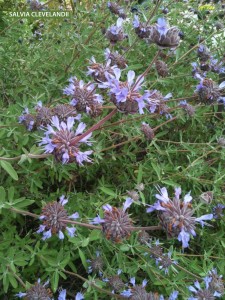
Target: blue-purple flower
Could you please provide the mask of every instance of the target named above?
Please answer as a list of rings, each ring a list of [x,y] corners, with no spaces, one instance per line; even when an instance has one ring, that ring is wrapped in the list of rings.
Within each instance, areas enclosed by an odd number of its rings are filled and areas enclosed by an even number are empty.
[[[217,203],[217,205],[213,207],[213,217],[216,219],[218,219],[224,216],[224,213],[225,205],[219,203],[218,205]]]
[[[102,96],[96,93],[95,92],[96,87],[94,84],[90,83],[85,84],[83,80],[79,80],[74,76],[69,79],[70,84],[63,90],[63,93],[67,95],[72,97],[72,99],[70,103],[72,105],[76,108],[78,112],[85,112],[90,115],[92,116],[96,116],[100,114],[102,109],[102,105],[101,105],[103,101]]]
[[[180,42],[180,38],[179,34],[180,30],[176,27],[169,27],[168,24],[164,18],[158,18],[157,22],[155,25],[151,26],[149,41],[154,43],[158,45],[161,48],[170,48],[174,49],[178,46]]]
[[[83,165],[83,161],[91,162],[89,156],[93,151],[90,150],[82,152],[79,148],[81,144],[91,145],[91,143],[87,140],[91,137],[92,133],[89,134],[78,142],[77,143],[77,138],[82,134],[86,127],[86,125],[81,122],[77,127],[76,131],[71,130],[73,129],[75,118],[71,117],[67,118],[67,123],[63,122],[60,122],[57,116],[53,116],[52,119],[52,126],[48,125],[46,130],[45,135],[42,139],[41,143],[38,145],[44,145],[45,153],[52,153],[55,157],[57,161],[61,161],[63,164],[70,163],[75,161],[79,165]]]
[[[122,18],[118,18],[116,25],[113,25],[107,29],[106,34],[107,39],[109,39],[112,44],[113,44],[124,39],[125,37],[125,33],[124,35],[122,24],[123,24],[123,20]]]
[[[70,222],[68,221],[73,220],[77,220],[75,219],[79,218],[79,214],[77,212],[71,215],[68,215],[67,211],[65,210],[64,206],[68,201],[68,199],[63,195],[62,195],[59,202],[56,201],[48,203],[42,208],[42,213],[39,219],[43,222],[42,223],[39,227],[37,233],[42,233],[43,235],[42,239],[45,240],[51,237],[52,235],[57,234],[60,240],[64,239],[64,231],[66,230],[68,235],[71,237],[74,237],[76,229],[75,227],[71,227],[67,226]]]
[[[210,288],[210,282],[212,281],[212,277],[211,277],[208,276],[203,279],[204,280],[205,288],[201,287],[199,281],[195,281],[194,284],[194,286],[189,286],[189,290],[194,294],[192,296],[187,299],[189,300],[214,300],[216,296],[218,298],[222,297],[221,293],[217,292],[217,291]]]
[[[104,213],[104,217],[103,219],[99,216],[95,217],[91,223],[94,224],[101,224],[102,228],[102,230],[107,239],[109,239],[115,242],[121,242],[122,239],[127,238],[128,238],[133,230],[132,225],[133,223],[129,216],[129,215],[126,210],[128,209],[133,202],[132,198],[127,198],[123,205],[123,208],[118,208],[110,206],[112,205],[107,204],[103,206]]]
[[[20,123],[24,124],[28,131],[32,131],[34,129],[36,120],[35,116],[29,113],[29,109],[27,108],[25,108],[21,116],[19,116],[18,121]]]
[[[180,199],[181,192],[181,188],[175,188],[175,197],[171,200],[168,195],[167,189],[164,187],[160,189],[160,194],[156,194],[157,202],[147,208],[148,213],[156,210],[160,212],[159,217],[161,221],[162,227],[167,231],[168,236],[172,237],[177,236],[178,240],[182,242],[183,249],[189,246],[189,241],[191,236],[196,236],[195,227],[198,222],[203,226],[208,224],[204,221],[213,219],[213,214],[204,215],[198,218],[193,216],[194,212],[191,204],[192,198],[190,192],[184,196],[184,200],[182,202]]]
[[[127,67],[127,61],[124,57],[123,55],[119,54],[119,52],[117,51],[112,52],[109,48],[106,48],[104,52],[105,58],[107,62],[110,62],[110,65],[118,68],[123,69]],[[110,73],[113,74],[113,72]],[[104,82],[106,79],[105,77],[105,79]]]
[[[115,67],[114,72],[114,76],[106,73],[107,82],[104,82],[98,86],[101,88],[109,88],[110,99],[117,107],[121,112],[130,113],[135,113],[139,112],[140,114],[144,113],[143,109],[146,105],[144,100],[147,100],[148,96],[147,94],[141,95],[140,92],[144,79],[144,78],[141,74],[135,81],[135,72],[130,70],[127,75],[127,81],[123,82],[120,81],[121,74],[121,70]]]
[[[43,284],[40,283],[40,279],[38,279],[38,281],[25,292],[26,293],[20,292],[14,296],[16,296],[20,298],[29,299],[39,299],[52,300],[52,294],[51,290],[46,286],[49,284],[49,281],[48,281]]]
[[[151,26],[149,26],[145,23],[143,23],[139,21],[139,17],[136,15],[135,14],[133,22],[133,26],[135,30],[135,32],[138,36],[138,37],[142,39],[146,39],[149,38],[151,30]]]

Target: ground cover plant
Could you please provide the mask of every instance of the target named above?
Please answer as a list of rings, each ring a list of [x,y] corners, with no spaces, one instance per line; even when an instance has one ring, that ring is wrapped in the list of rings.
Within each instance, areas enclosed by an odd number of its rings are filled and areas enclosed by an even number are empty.
[[[224,231],[225,187],[224,183],[225,147],[224,125],[225,81],[224,25],[225,7],[221,1],[99,1],[0,1],[1,100],[0,131],[0,216],[1,232],[0,255],[0,299],[114,299],[151,300],[198,299],[203,300],[224,299],[225,240]],[[8,14],[13,11],[43,12],[68,11],[70,16],[64,18],[13,17]]]

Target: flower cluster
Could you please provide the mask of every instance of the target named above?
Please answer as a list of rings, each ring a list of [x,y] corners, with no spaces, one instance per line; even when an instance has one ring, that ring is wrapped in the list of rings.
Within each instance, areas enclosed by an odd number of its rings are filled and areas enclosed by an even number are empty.
[[[113,75],[115,66],[111,66],[111,59],[108,59],[105,64],[97,63],[94,57],[92,57],[89,62],[90,62],[90,65],[87,67],[88,69],[87,75],[91,75],[96,82],[103,82],[107,80],[105,74],[107,74],[108,73]],[[108,54],[108,51],[107,52]]]
[[[197,77],[200,81],[196,88],[196,92],[199,98],[200,102],[206,103],[210,103],[211,104],[217,102],[221,102],[225,103],[225,97],[222,96],[221,91],[222,90],[225,88],[225,81],[224,81],[218,86],[212,79],[204,78],[200,77],[202,76],[197,76]]]
[[[117,107],[119,111],[126,113],[136,113],[139,111],[140,115],[144,113],[143,109],[146,105],[144,101],[148,99],[148,92],[143,95],[140,94],[140,90],[144,80],[144,78],[141,74],[134,82],[135,76],[135,72],[130,70],[127,75],[127,81],[124,82],[120,81],[121,74],[121,70],[115,67],[114,72],[114,76],[110,74],[106,74],[107,81],[99,85],[100,88],[108,88],[109,90],[110,99]]]
[[[158,293],[147,292],[146,289],[147,281],[148,280],[144,279],[141,285],[137,285],[136,282],[135,277],[133,277],[130,280],[131,285],[132,283],[132,287],[127,290],[125,290],[120,294],[123,296],[130,299],[131,300],[140,300],[138,299],[145,300],[163,300],[165,299],[163,295],[159,295]],[[172,292],[168,299],[169,300],[176,300],[178,296],[178,291],[173,291],[175,292]]]
[[[57,161],[62,161],[63,164],[67,163],[71,163],[75,161],[79,165],[83,165],[83,161],[92,162],[88,156],[93,152],[90,150],[82,152],[79,148],[80,144],[84,144],[91,145],[91,143],[87,140],[91,137],[92,133],[89,134],[81,140],[77,141],[79,137],[83,132],[86,126],[83,122],[79,123],[75,132],[72,129],[75,119],[76,118],[70,117],[67,119],[67,123],[59,121],[58,117],[54,116],[52,119],[52,126],[48,125],[46,130],[45,135],[42,139],[41,143],[38,145],[44,145],[45,153],[52,153],[55,157]]]
[[[149,38],[151,33],[151,28],[153,28],[145,23],[139,21],[139,18],[136,14],[134,17],[133,26],[135,30],[135,32],[139,38],[143,39],[147,39]]]
[[[64,207],[64,205],[68,202],[68,198],[67,200],[64,195],[62,195],[59,202],[55,201],[47,204],[43,207],[42,212],[42,213],[39,219],[41,220],[43,224],[38,229],[37,233],[43,233],[43,238],[41,239],[45,240],[49,238],[54,234],[58,234],[59,239],[64,239],[64,231],[67,230],[68,235],[72,238],[75,234],[76,228],[74,227],[68,227],[67,224],[69,223],[70,219],[74,220],[78,218],[79,218],[79,214],[77,212],[69,216],[68,216],[67,212]]]
[[[175,188],[175,195],[173,199],[170,199],[168,195],[167,189],[164,187],[160,189],[160,194],[155,194],[158,201],[151,205],[147,208],[147,212],[149,213],[155,210],[160,212],[159,216],[161,224],[167,233],[168,237],[177,237],[182,243],[183,248],[188,247],[189,245],[189,241],[191,236],[196,236],[195,228],[195,224],[200,223],[203,227],[205,224],[204,220],[210,220],[213,218],[213,214],[204,215],[198,218],[193,216],[194,212],[191,204],[192,198],[190,195],[190,193],[186,194],[183,201],[180,200],[181,188]]]
[[[112,2],[108,2],[107,7],[108,5],[109,10],[114,14],[119,16],[121,18],[125,19],[126,17],[126,15],[123,8],[121,7],[116,3]]]
[[[161,49],[166,48],[175,48],[179,45],[180,41],[180,37],[179,34],[180,30],[176,27],[175,26],[171,27],[168,26],[168,24],[164,18],[158,18],[157,23],[151,27],[149,39],[150,42],[154,43],[160,47]]]
[[[38,299],[51,300],[52,298],[52,294],[51,290],[47,288],[49,281],[45,282],[43,285],[40,283],[40,279],[38,279],[38,281],[24,293],[21,292],[15,295],[20,298],[24,298],[29,300]]]
[[[118,18],[116,25],[112,25],[111,27],[107,29],[106,34],[105,34],[107,39],[113,44],[114,44],[119,41],[122,41],[126,36],[123,31],[123,26],[122,28],[123,20],[122,18]]]
[[[85,84],[82,79],[79,82],[75,76],[69,79],[70,84],[63,90],[63,93],[67,95],[72,97],[72,101],[69,103],[76,108],[78,112],[85,112],[91,116],[95,117],[101,114],[102,108],[102,104],[103,100],[101,95],[95,93],[96,86],[93,84],[89,83]]]
[[[19,123],[20,123],[24,124],[28,131],[30,131],[43,126],[46,126],[51,123],[53,115],[58,117],[60,121],[62,121],[66,122],[68,117],[73,117],[77,120],[80,120],[81,115],[78,115],[76,110],[72,105],[66,104],[59,104],[52,108],[43,105],[41,101],[39,101],[35,107],[35,113],[31,114],[29,112],[28,108],[26,108],[21,116],[19,116]]]
[[[121,239],[128,238],[133,230],[132,226],[134,222],[130,219],[129,215],[126,210],[129,208],[133,201],[131,198],[127,198],[124,204],[122,209],[120,208],[112,207],[111,205],[107,204],[103,206],[104,212],[104,219],[99,216],[93,219],[92,224],[101,224],[102,226],[102,230],[107,239],[109,239],[117,243],[122,241],[120,240],[123,240]]]
[[[127,67],[127,61],[123,56],[118,53],[118,51],[112,52],[111,52],[109,48],[106,48],[105,53],[104,51],[106,61],[110,61],[110,65],[118,68],[123,69]],[[114,73],[112,72],[108,72],[112,74]]]
[[[160,60],[157,60],[155,64],[156,70],[159,76],[164,77],[168,76],[169,72],[168,67],[166,63]]]
[[[213,300],[217,298],[221,298],[222,297],[222,293],[217,290],[217,286],[215,286],[212,284],[213,278],[212,276],[207,276],[203,279],[204,281],[205,286],[204,288],[200,285],[199,281],[195,281],[194,284],[194,286],[189,286],[189,290],[194,294],[192,296],[187,299],[190,300]],[[223,294],[224,292],[224,285],[223,287]]]

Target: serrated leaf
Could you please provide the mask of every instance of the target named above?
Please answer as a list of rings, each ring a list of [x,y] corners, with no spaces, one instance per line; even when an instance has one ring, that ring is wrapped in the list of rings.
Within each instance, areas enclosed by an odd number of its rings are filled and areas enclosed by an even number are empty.
[[[18,180],[18,176],[17,173],[10,163],[6,161],[0,161],[0,163],[2,167],[14,180]]]

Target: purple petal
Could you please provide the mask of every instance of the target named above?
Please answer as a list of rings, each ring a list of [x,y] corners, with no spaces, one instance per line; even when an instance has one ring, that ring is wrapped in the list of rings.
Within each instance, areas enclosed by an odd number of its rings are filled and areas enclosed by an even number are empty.
[[[92,224],[101,224],[105,222],[104,219],[103,219],[98,215],[97,217],[93,218],[93,220],[89,223]]]
[[[185,195],[184,199],[184,203],[188,203],[192,201],[192,196],[190,196],[191,190],[189,193]]]
[[[64,239],[64,235],[62,231],[60,230],[58,234],[59,239],[62,239],[60,240]]]
[[[162,201],[166,203],[167,202],[169,201],[168,193],[166,188],[164,187],[160,189],[161,194],[162,195],[158,194],[155,195],[157,199]]]
[[[83,300],[84,299],[84,295],[82,293],[78,292],[76,295],[75,300]]]
[[[62,206],[63,206],[68,203],[68,199],[64,197],[66,196],[62,195],[60,198],[60,201],[59,201]]]
[[[77,212],[73,214],[68,217],[70,219],[75,219],[79,218],[79,213]]]
[[[43,240],[45,240],[51,237],[52,236],[51,229],[49,229],[49,230],[43,233],[42,241]]]
[[[35,232],[40,233],[44,231],[46,226],[44,225],[40,225],[38,230]]]
[[[59,295],[58,300],[66,300],[66,289],[65,289],[61,291]]]
[[[77,135],[82,134],[85,128],[86,128],[86,124],[82,122],[78,125],[76,132],[74,133]]]
[[[108,204],[104,205],[101,207],[106,211],[112,211],[112,206]]]
[[[127,78],[129,87],[131,87],[131,86],[133,83],[135,76],[135,72],[131,70],[129,72],[128,70]]]
[[[178,236],[178,240],[181,241],[182,241],[182,247],[185,248],[189,246],[189,243],[188,243],[190,239],[190,234],[187,232],[186,232],[182,229]]]
[[[127,208],[129,208],[133,202],[133,199],[129,198],[126,198],[126,200],[123,205],[123,211],[125,212]]]
[[[57,116],[53,116],[52,119],[52,123],[58,130],[62,129],[60,127],[59,118]]]
[[[66,227],[66,229],[68,233],[68,234],[70,237],[74,237],[76,229],[75,227]]]

